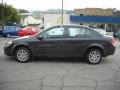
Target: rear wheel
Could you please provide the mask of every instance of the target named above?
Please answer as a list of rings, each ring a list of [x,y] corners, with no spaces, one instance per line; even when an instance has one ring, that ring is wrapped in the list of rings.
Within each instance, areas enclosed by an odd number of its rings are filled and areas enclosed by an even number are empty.
[[[10,37],[10,34],[6,34],[6,37]]]
[[[99,64],[102,60],[102,54],[100,50],[98,49],[91,49],[87,52],[86,59],[89,64]]]
[[[20,47],[16,49],[15,54],[16,59],[20,62],[24,63],[28,62],[32,59],[32,55],[29,49],[25,47]]]

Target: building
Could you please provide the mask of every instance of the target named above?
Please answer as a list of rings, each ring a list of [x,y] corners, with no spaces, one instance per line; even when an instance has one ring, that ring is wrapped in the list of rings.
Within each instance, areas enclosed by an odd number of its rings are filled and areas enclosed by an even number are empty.
[[[76,9],[75,8],[74,13],[81,16],[113,16],[113,10],[109,8],[108,9],[96,8],[87,8],[83,9]]]
[[[74,10],[74,14],[68,14],[64,13],[63,16],[63,24],[71,24],[84,25],[92,27],[104,29],[110,31],[114,31],[112,30],[119,29],[120,27],[120,18],[118,15],[117,17],[113,15],[113,13],[112,9],[108,9],[94,8],[87,8],[85,9],[76,9]],[[61,19],[62,21],[61,14],[57,14],[53,13],[55,14],[49,13],[47,13],[43,15],[44,20],[43,18],[44,24],[43,22],[44,28],[48,28],[48,27],[56,25],[61,24]]]
[[[100,28],[110,31],[114,31],[115,29],[119,29],[120,27],[118,27],[120,23],[120,17],[118,17],[114,16],[113,11],[113,9],[108,9],[94,8],[87,8],[83,9],[75,9],[74,11],[75,15],[70,15],[70,22],[77,24],[90,26],[93,27]]]
[[[62,19],[61,14],[44,14],[44,27],[46,28],[57,25],[61,24]],[[64,14],[63,17],[63,23],[66,24],[70,24],[71,23],[70,20],[70,14]]]
[[[42,24],[43,20],[42,22],[42,19],[37,18],[31,15],[25,15],[27,16],[22,16],[21,23],[21,24],[25,26],[32,25],[38,25]]]

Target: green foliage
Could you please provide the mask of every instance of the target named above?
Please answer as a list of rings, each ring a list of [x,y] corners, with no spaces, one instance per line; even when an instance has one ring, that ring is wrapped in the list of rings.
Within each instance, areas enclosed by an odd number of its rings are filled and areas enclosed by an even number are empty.
[[[11,5],[7,5],[6,2],[3,6],[4,14],[4,23],[7,24],[9,22],[19,22],[21,18],[21,16],[15,8],[14,9]],[[0,20],[2,20],[2,4],[0,4]]]

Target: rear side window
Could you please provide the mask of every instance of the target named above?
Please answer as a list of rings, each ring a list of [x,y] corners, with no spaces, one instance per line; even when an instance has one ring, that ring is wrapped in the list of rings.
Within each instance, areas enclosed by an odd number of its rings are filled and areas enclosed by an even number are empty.
[[[84,28],[68,28],[69,37],[80,37],[78,38],[83,37],[91,37],[92,36],[92,32],[88,29]]]
[[[20,28],[19,27],[15,26],[5,26],[5,28],[4,29],[8,31],[16,31]]]

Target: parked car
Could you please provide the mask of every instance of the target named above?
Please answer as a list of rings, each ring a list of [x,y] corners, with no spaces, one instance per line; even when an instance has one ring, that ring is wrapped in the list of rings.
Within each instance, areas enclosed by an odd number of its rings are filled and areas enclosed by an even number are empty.
[[[113,35],[115,38],[119,38],[120,36],[120,31],[115,31],[114,30]]]
[[[1,31],[1,35],[7,37],[13,36],[17,36],[17,31],[18,33],[19,27],[17,26],[5,26],[3,30]]]
[[[86,61],[91,64],[97,64],[101,62],[102,61],[102,57],[107,57],[105,56],[113,55],[115,51],[115,45],[114,38],[107,35],[103,35],[99,33],[93,29],[89,27],[84,26],[70,25],[61,25],[63,26],[59,25],[57,26],[51,27],[33,36],[27,36],[16,39],[13,40],[6,43],[4,47],[4,51],[6,55],[11,56],[15,56],[18,61],[21,62],[27,62],[31,60],[33,56],[37,57],[44,56],[64,57],[81,57],[85,58]]]
[[[0,29],[0,36],[2,33],[2,29]]]
[[[37,30],[30,27],[25,27],[27,28],[23,28],[19,29],[18,34],[17,32],[18,36],[24,36],[31,35],[35,35],[37,32],[38,34]]]
[[[113,35],[114,37],[119,39],[120,42],[120,31],[119,31],[114,34]]]

